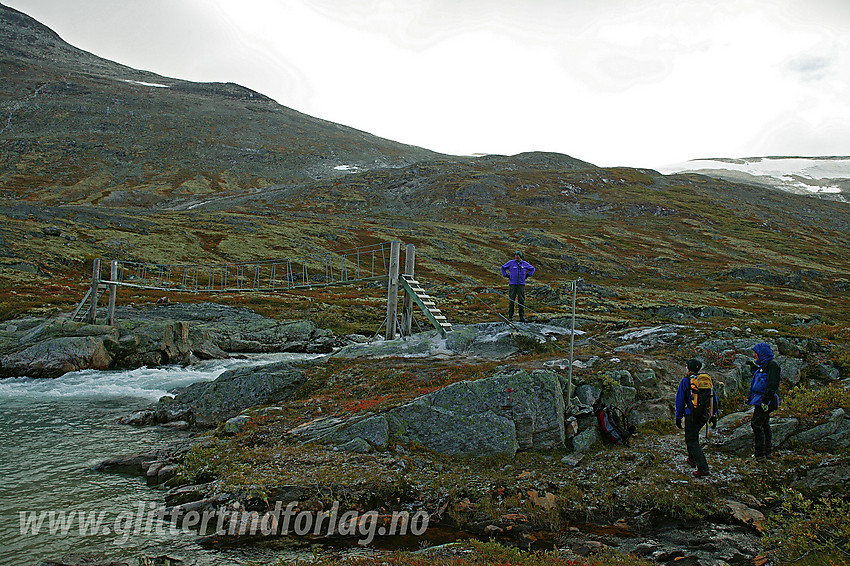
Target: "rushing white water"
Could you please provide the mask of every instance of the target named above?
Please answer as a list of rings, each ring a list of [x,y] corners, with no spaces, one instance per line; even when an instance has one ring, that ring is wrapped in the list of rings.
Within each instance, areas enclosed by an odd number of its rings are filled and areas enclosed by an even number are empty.
[[[239,360],[218,360],[187,367],[143,368],[137,370],[104,372],[91,370],[70,373],[56,379],[13,378],[0,380],[0,479],[0,564],[40,563],[44,559],[58,559],[69,553],[90,552],[110,558],[122,558],[132,564],[140,556],[168,555],[183,558],[189,564],[246,564],[265,557],[257,550],[215,551],[200,549],[192,534],[144,528],[141,533],[125,536],[115,528],[129,524],[117,522],[119,515],[162,508],[163,488],[149,488],[141,478],[91,471],[92,465],[111,456],[147,450],[177,440],[187,434],[159,427],[136,428],[116,423],[119,417],[149,405],[173,390],[199,381],[212,380],[233,367],[268,363],[284,359],[303,359],[312,355],[280,354]],[[24,532],[21,520],[53,511],[54,516],[76,514],[67,533],[49,532],[49,516],[34,535],[32,525]],[[96,534],[80,532],[79,512],[87,517],[93,512],[105,517]]]

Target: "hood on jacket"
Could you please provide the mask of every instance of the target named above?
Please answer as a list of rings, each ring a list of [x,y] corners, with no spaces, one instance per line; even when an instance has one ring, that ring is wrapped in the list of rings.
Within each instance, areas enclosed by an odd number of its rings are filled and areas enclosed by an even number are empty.
[[[758,366],[763,366],[773,359],[774,357],[772,350],[769,344],[765,343],[759,343],[752,347],[752,350],[759,356],[756,362]]]

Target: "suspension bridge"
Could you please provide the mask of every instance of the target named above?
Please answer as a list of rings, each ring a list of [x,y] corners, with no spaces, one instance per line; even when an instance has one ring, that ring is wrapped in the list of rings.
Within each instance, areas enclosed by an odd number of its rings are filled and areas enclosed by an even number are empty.
[[[399,333],[404,336],[410,336],[414,304],[422,311],[428,321],[444,336],[453,329],[451,325],[415,277],[415,247],[411,244],[405,246],[404,271],[400,271],[401,241],[393,241],[329,253],[321,253],[294,259],[204,265],[198,264],[160,264],[95,258],[93,262],[91,286],[73,314],[73,319],[84,318],[90,323],[96,323],[98,303],[104,294],[108,292],[107,324],[114,325],[116,300],[119,288],[188,293],[236,293],[255,292],[272,293],[303,289],[312,289],[341,285],[349,285],[372,281],[387,281],[387,297],[386,338],[392,340]],[[400,291],[403,296],[400,321],[398,317],[398,300]]]

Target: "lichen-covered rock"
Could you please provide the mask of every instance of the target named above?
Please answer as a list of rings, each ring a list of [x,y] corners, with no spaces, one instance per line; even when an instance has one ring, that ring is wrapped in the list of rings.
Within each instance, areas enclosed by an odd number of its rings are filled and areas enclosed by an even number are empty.
[[[826,436],[823,440],[826,446],[838,448],[846,448],[850,447],[850,420],[845,416],[833,434]]]
[[[232,435],[238,434],[241,431],[251,422],[251,417],[248,415],[241,414],[230,418],[225,422],[224,429],[224,433]]]
[[[515,425],[509,418],[492,410],[472,413],[465,412],[469,407],[456,411],[444,406],[432,404],[421,399],[391,411],[387,416],[391,437],[403,443],[415,443],[440,453],[456,455],[480,455],[503,454],[513,456],[519,448]]]
[[[582,405],[589,406],[593,406],[596,402],[601,394],[600,389],[594,385],[589,384],[585,384],[577,387],[575,391],[575,396]]]
[[[631,409],[637,395],[637,391],[634,387],[624,386],[615,386],[605,389],[600,398],[602,403],[606,405],[617,407],[625,412]]]
[[[657,378],[656,374],[652,369],[641,371],[636,373],[634,377],[634,383],[637,388],[642,389],[646,389],[655,386],[657,382]]]
[[[845,416],[845,411],[841,408],[833,410],[826,422],[804,431],[800,432],[793,437],[794,444],[811,444],[819,442],[825,438],[835,434],[843,423]]]
[[[595,445],[601,442],[602,437],[597,426],[588,426],[572,438],[572,447],[575,452],[582,453],[586,452]]]
[[[157,408],[158,421],[162,422],[178,418],[189,419],[197,426],[206,427],[228,419],[245,409],[259,404],[274,403],[287,399],[305,380],[307,363],[282,362],[258,366],[242,367],[227,371],[213,381],[195,383],[178,392],[174,399],[162,399]]]
[[[804,360],[791,357],[781,356],[776,356],[776,360],[779,364],[781,368],[781,379],[793,385],[797,385],[801,381],[802,372],[806,365]],[[752,375],[750,371],[746,382],[749,386],[749,380]]]
[[[747,422],[731,430],[731,434],[719,434],[712,437],[712,444],[716,446],[721,450],[741,455],[751,454],[753,450],[753,434],[749,420]],[[771,421],[772,443],[773,450],[781,447],[795,432],[799,424],[798,418],[778,418],[772,417]],[[724,432],[725,427],[721,427],[718,421],[718,432]]]
[[[798,488],[813,489],[821,489],[826,488],[837,489],[845,493],[847,486],[850,481],[850,467],[845,462],[832,465],[827,465],[809,470],[805,474],[804,476],[796,480],[793,485]]]
[[[649,402],[645,402],[635,406],[629,411],[628,415],[629,423],[636,426],[648,422],[666,420],[672,422],[675,417],[675,409],[671,400],[656,400]]]
[[[481,380],[458,382],[377,415],[344,419],[324,418],[300,426],[289,432],[301,440],[348,444],[359,438],[378,448],[394,443],[417,444],[441,453],[468,455],[503,454],[514,455],[517,450],[547,450],[565,447],[564,402],[558,375],[549,371],[518,371],[500,373]]]

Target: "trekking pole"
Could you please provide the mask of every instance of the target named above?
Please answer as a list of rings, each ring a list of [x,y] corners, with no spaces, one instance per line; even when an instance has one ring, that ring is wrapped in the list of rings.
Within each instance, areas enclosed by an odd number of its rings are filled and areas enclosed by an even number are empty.
[[[706,423],[706,433],[705,438],[707,442],[710,438],[711,424],[711,419],[714,413],[714,392],[712,387],[710,394],[709,404],[708,419]]]

